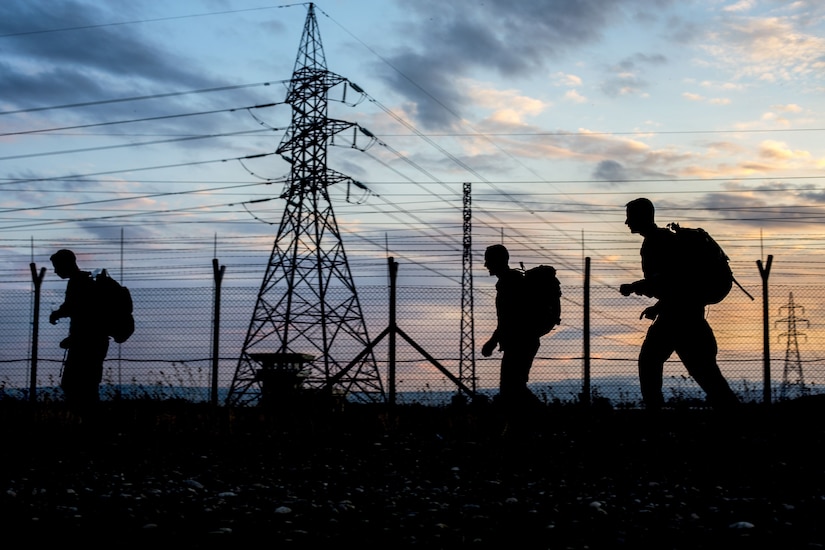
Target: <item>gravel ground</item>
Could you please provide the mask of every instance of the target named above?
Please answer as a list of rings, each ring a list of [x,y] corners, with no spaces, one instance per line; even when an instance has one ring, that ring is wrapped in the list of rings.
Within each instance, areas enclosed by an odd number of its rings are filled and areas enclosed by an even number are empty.
[[[0,415],[6,436],[0,455],[0,519],[4,534],[32,544],[83,542],[85,546],[209,548],[241,544],[306,547],[537,548],[645,548],[668,549],[741,548],[822,548],[825,540],[824,404],[809,399],[767,407],[746,405],[738,414],[724,417],[703,409],[674,409],[653,420],[640,411],[564,406],[543,408],[507,421],[492,405],[451,408],[352,406],[337,412],[302,411],[265,413],[259,410],[213,411],[204,406],[165,402],[102,404],[98,421],[78,424],[55,407],[42,406],[35,411],[18,403],[0,402]]]

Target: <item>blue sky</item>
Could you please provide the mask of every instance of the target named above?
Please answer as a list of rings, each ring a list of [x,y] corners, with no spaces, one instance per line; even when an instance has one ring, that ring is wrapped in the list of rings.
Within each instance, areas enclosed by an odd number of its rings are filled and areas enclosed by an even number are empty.
[[[432,284],[455,284],[461,273],[462,182],[473,182],[473,242],[479,253],[489,244],[502,241],[526,264],[553,263],[579,279],[585,254],[597,262],[599,282],[612,286],[638,277],[638,239],[624,227],[624,203],[642,194],[655,200],[661,224],[675,220],[709,229],[725,247],[741,280],[757,286],[756,259],[776,254],[775,276],[817,282],[822,273],[825,147],[825,7],[820,2],[617,0],[591,1],[405,1],[334,0],[315,3],[328,69],[358,85],[366,96],[347,90],[347,104],[333,100],[329,115],[364,127],[378,138],[371,144],[362,133],[343,133],[330,150],[330,167],[354,178],[368,189],[340,184],[329,191],[356,275],[384,279],[387,253]],[[275,151],[289,122],[290,108],[283,103],[307,12],[306,4],[278,4],[255,0],[61,2],[10,0],[0,4],[0,250],[8,267],[3,282],[27,281],[30,255],[42,266],[58,242],[86,252],[87,267],[115,261],[121,231],[142,252],[133,279],[158,280],[196,265],[208,273],[214,246],[235,280],[259,281],[283,207],[280,196],[289,165],[277,156],[238,160]]]

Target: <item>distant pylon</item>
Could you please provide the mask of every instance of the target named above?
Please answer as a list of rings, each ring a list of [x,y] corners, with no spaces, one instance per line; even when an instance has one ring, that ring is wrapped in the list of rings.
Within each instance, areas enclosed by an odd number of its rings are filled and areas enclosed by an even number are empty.
[[[292,107],[292,121],[276,151],[292,166],[281,197],[286,203],[227,400],[230,405],[254,402],[265,391],[264,384],[299,384],[305,388],[333,390],[360,401],[383,401],[385,397],[374,354],[368,353],[343,375],[336,377],[333,389],[331,379],[370,343],[364,318],[328,193],[328,187],[341,182],[354,183],[350,178],[327,168],[327,150],[333,136],[356,124],[327,118],[329,89],[347,80],[328,71],[314,11],[314,4],[310,3],[300,46],[286,100]],[[287,376],[267,375],[268,371],[286,371]],[[283,388],[267,388],[280,394]]]
[[[461,332],[459,378],[463,382],[475,392],[476,387],[474,326],[473,295],[472,256],[472,234],[471,183],[465,182],[463,186],[463,263],[462,286],[461,315]]]
[[[793,388],[797,388],[802,395],[808,392],[805,385],[801,359],[798,342],[800,335],[804,338],[805,334],[798,331],[798,326],[803,323],[809,326],[809,320],[797,317],[797,309],[804,315],[804,307],[794,303],[792,291],[789,295],[788,305],[780,307],[780,315],[783,310],[787,310],[787,317],[775,322],[787,324],[787,331],[779,335],[780,338],[784,337],[786,341],[786,351],[782,384],[780,390],[780,398],[787,398]]]

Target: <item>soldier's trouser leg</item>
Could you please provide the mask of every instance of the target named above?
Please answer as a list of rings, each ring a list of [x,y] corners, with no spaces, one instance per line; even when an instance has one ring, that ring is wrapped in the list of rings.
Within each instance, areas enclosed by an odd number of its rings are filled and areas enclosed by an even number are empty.
[[[680,331],[680,339],[676,351],[689,373],[706,393],[709,402],[714,408],[723,409],[738,405],[739,401],[737,397],[722,374],[716,360],[718,348],[716,340],[711,328],[705,319],[701,319],[694,322]]]
[[[103,365],[108,348],[108,338],[100,338],[72,343],[67,355],[61,382],[67,404],[80,412],[85,412],[99,400],[99,385],[102,379]]]
[[[662,406],[664,401],[662,392],[663,372],[663,366],[674,350],[671,334],[661,323],[654,322],[649,328],[644,342],[640,351],[638,364],[640,385],[642,396],[645,406],[649,410],[659,410]]]
[[[502,357],[500,379],[500,395],[503,400],[516,403],[520,400],[531,397],[527,385],[531,366],[539,347],[538,339],[534,341],[525,342],[505,349]]]

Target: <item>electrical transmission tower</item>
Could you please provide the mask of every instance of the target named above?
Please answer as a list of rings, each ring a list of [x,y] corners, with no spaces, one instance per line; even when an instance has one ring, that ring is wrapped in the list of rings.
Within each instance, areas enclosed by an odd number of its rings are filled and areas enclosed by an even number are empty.
[[[476,391],[474,323],[473,298],[472,252],[471,199],[471,185],[468,181],[463,184],[463,265],[461,311],[461,331],[459,379],[471,388],[474,393]]]
[[[292,165],[281,196],[286,203],[227,400],[229,404],[251,403],[272,393],[282,393],[287,385],[337,392],[360,401],[384,401],[384,392],[373,353],[366,354],[341,377],[340,372],[370,343],[359,300],[329,197],[328,188],[337,183],[361,185],[344,175],[326,168],[328,147],[337,133],[357,126],[353,123],[328,118],[328,91],[347,80],[328,71],[315,15],[314,4],[310,3],[299,49],[286,99],[292,108],[291,122],[276,152]]]
[[[805,334],[798,331],[798,326],[803,323],[809,327],[809,320],[797,317],[797,309],[804,315],[804,307],[794,303],[792,291],[789,295],[788,305],[780,307],[780,315],[783,310],[787,310],[787,317],[776,321],[787,325],[787,331],[779,335],[780,338],[784,337],[786,341],[786,351],[782,384],[780,392],[781,399],[787,398],[792,389],[796,387],[803,396],[806,392],[798,341],[799,336],[805,337]]]

